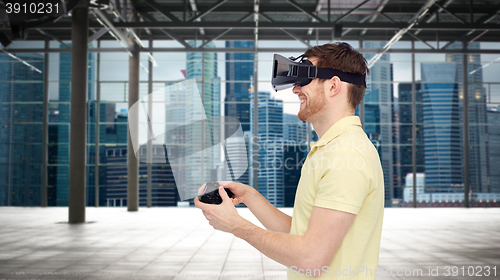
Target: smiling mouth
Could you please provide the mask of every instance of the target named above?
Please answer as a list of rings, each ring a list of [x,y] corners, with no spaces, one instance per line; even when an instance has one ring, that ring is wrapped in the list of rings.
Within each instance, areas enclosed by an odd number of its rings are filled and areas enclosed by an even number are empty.
[[[305,106],[306,100],[306,98],[300,98],[300,106],[301,108],[304,104]]]

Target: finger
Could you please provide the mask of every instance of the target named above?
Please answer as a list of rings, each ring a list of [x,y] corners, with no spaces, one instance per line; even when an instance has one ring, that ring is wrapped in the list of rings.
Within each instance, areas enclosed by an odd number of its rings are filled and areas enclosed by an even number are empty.
[[[227,188],[232,189],[236,188],[238,183],[231,181],[219,181],[219,184],[224,187]]]
[[[195,207],[196,207],[203,210],[203,208],[205,205],[204,203],[200,202],[198,197],[195,197],[194,200]]]
[[[195,207],[196,207],[202,210],[209,212],[210,209],[214,209],[213,208],[215,205],[204,203],[200,201],[198,197],[195,197],[194,199]]]
[[[222,187],[219,187],[219,193],[220,195],[223,200],[223,202],[230,201],[232,205],[232,201],[228,196],[224,188],[225,187],[220,186]]]
[[[204,184],[199,188],[198,192],[198,196],[199,195],[203,194],[203,192],[205,188],[206,184]]]

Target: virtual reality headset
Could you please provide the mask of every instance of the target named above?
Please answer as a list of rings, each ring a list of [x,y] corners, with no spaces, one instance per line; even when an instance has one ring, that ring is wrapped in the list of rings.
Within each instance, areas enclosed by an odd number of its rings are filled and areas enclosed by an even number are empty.
[[[337,69],[329,68],[317,67],[307,60],[302,60],[298,62],[293,61],[301,57],[292,60],[274,53],[272,79],[272,84],[275,91],[281,90],[293,87],[296,85],[301,86],[305,86],[311,82],[315,78],[329,79],[335,76],[338,76],[340,80],[349,83],[359,85],[364,85],[366,88],[366,74],[358,74],[346,72]]]

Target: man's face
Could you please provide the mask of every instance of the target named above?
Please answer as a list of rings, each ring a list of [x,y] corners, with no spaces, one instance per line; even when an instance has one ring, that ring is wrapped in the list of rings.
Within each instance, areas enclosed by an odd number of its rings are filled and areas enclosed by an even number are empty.
[[[315,79],[307,85],[302,87],[295,85],[293,89],[293,93],[297,94],[300,100],[300,109],[298,113],[298,118],[303,121],[314,122],[315,118],[319,118],[318,114],[324,107],[326,103],[326,99],[324,93],[324,83],[319,83],[317,78]],[[317,58],[312,57],[308,59],[315,66],[317,62]]]

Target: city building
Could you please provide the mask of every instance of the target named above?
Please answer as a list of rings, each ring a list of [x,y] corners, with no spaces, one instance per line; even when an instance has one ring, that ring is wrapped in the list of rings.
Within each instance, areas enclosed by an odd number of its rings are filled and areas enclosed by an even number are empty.
[[[490,167],[500,167],[500,104],[495,107],[489,107],[487,111],[488,135],[488,158]],[[490,170],[490,188],[488,192],[496,193],[500,193],[500,173],[494,170]]]
[[[257,179],[258,183],[258,190],[262,195],[268,199],[270,203],[277,207],[284,206],[284,185],[283,162],[283,101],[272,98],[270,92],[258,92],[258,125],[257,129],[258,139],[258,175]],[[254,96],[251,92],[250,99],[251,103],[251,132],[254,128],[253,123],[253,100]],[[253,165],[250,166],[250,182],[253,183]],[[250,149],[250,154],[253,154],[253,144]]]
[[[43,75],[4,53],[0,53],[0,80],[5,82],[0,83],[0,206],[40,206],[40,186],[42,171],[42,152],[39,148],[42,143],[43,102]],[[16,54],[19,58],[25,60],[38,69],[44,69],[44,57],[39,54]]]
[[[228,52],[226,55],[226,92],[224,106],[224,115],[234,117],[240,121],[243,133],[250,131],[250,100],[251,80],[254,74],[254,56],[253,52],[247,53],[242,53]],[[247,48],[251,51],[254,47],[254,41],[226,41],[225,46],[228,48]],[[244,184],[249,184],[249,168],[238,180],[240,182]],[[250,157],[248,157],[248,165],[250,165]],[[247,153],[248,151],[248,142],[247,143]]]
[[[413,148],[412,119],[412,83],[400,83],[398,86],[399,92],[398,103],[399,131],[399,143],[400,180],[402,187],[406,184],[406,175],[413,172],[413,163],[412,152]],[[415,84],[416,133],[416,173],[424,173],[424,144],[423,115],[422,92],[421,84],[418,80]],[[397,195],[395,194],[395,198],[402,198],[402,193]]]
[[[416,195],[417,207],[464,207],[464,196],[463,187],[458,189],[451,189],[451,188],[444,192],[427,191],[428,188],[425,187],[425,173],[417,173],[416,182]],[[469,195],[470,206],[475,207],[500,207],[500,193],[475,193],[471,192]],[[409,207],[413,207],[413,173],[408,173],[405,181],[407,182],[404,189],[403,200],[402,206]]]
[[[220,78],[217,71],[217,53],[198,53],[188,52],[186,56],[186,82],[166,85],[165,90],[166,105],[165,110],[166,132],[175,127],[175,135],[165,135],[165,145],[175,145],[177,154],[186,156],[177,157],[176,162],[172,162],[173,170],[181,199],[196,197],[199,186],[211,180],[213,172],[221,165],[221,151],[219,143],[212,143],[214,139],[220,139],[219,135],[223,135],[222,126],[217,123],[213,123],[214,117],[221,116],[220,103]],[[202,121],[207,121],[209,125],[194,125]],[[215,47],[212,42],[206,47]],[[178,170],[174,166],[184,166]],[[191,40],[190,44],[194,46],[194,42]]]
[[[110,146],[105,148],[105,152],[102,158],[102,164],[100,175],[100,202],[101,206],[118,207],[123,206],[127,206],[127,184],[128,172],[126,163],[127,157],[127,145],[118,145],[116,146]],[[177,206],[177,202],[179,201],[179,197],[174,178],[168,162],[165,164],[156,164],[152,165],[151,204],[152,207]],[[146,164],[141,164],[139,168],[139,204],[142,208],[147,206],[147,187],[148,173]],[[153,145],[152,150],[153,161],[160,158],[164,158],[163,150],[170,148],[163,145]],[[145,163],[147,155],[147,147],[143,146],[139,151],[140,161]]]
[[[225,107],[225,116],[235,117],[240,121],[244,132],[250,130],[250,98],[251,78],[254,74],[254,52],[244,53],[227,52],[226,55],[226,92],[224,109]],[[250,52],[254,47],[254,41],[226,41],[225,46],[228,48],[248,48]]]
[[[308,123],[299,120],[296,114],[289,114],[283,113],[283,158],[284,190],[284,207],[293,207],[295,198],[296,190],[300,179],[302,166],[307,156],[308,150],[307,127]],[[313,140],[311,136],[311,141],[316,141],[317,139]]]
[[[458,84],[457,79],[457,63],[422,63],[421,67],[423,106],[424,149],[425,167],[425,187],[427,191],[432,192],[440,191],[447,192],[450,188],[463,185],[462,149],[460,113]]]
[[[469,126],[469,181],[470,189],[476,192],[487,192],[489,187],[489,180],[490,172],[488,156],[488,146],[487,142],[488,126],[486,114],[486,92],[483,86],[483,73],[480,54],[467,54],[468,88],[468,100],[469,104],[468,108]],[[458,90],[460,98],[459,104],[460,110],[460,123],[464,123],[463,116],[463,83],[462,66],[463,54],[446,54],[446,61],[456,63],[456,81],[458,84]],[[481,45],[477,42],[468,43],[468,49],[479,50]],[[455,42],[448,47],[448,49],[462,49],[462,42]],[[476,70],[475,72],[471,74],[472,70]],[[463,130],[461,134],[463,137]]]
[[[392,82],[393,80],[392,67],[390,60],[390,55],[386,53],[382,55],[378,61],[370,68],[370,74],[367,78],[367,87],[364,100],[365,108],[364,106],[365,116],[364,129],[368,136],[374,143],[379,153],[382,165],[384,175],[385,197],[385,206],[390,208],[394,194],[394,180],[393,119],[393,87]],[[364,48],[382,49],[387,42],[381,41],[365,41],[363,45]],[[368,62],[376,54],[368,53],[363,55]]]

